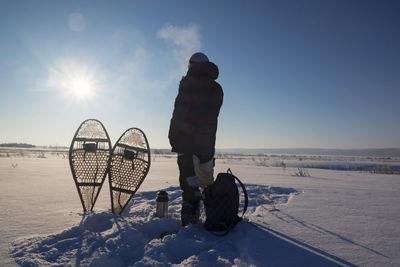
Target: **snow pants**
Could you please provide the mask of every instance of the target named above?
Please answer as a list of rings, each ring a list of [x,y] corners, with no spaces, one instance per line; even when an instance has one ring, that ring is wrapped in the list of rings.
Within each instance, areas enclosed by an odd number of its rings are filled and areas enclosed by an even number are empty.
[[[178,163],[180,174],[179,179],[180,187],[183,191],[183,196],[182,194],[183,201],[197,201],[201,199],[201,194],[199,188],[200,187],[203,189],[214,181],[213,173],[214,171],[214,155],[210,155],[192,154],[184,153],[186,154],[178,154]]]

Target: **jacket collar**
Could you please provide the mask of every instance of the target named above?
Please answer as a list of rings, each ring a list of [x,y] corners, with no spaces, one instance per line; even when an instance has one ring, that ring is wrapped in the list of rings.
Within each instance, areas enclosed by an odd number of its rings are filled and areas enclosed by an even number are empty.
[[[216,80],[217,79],[219,75],[219,71],[217,66],[214,63],[210,62],[205,62],[201,63],[195,63],[190,66],[187,72],[187,76],[207,76],[214,80]]]

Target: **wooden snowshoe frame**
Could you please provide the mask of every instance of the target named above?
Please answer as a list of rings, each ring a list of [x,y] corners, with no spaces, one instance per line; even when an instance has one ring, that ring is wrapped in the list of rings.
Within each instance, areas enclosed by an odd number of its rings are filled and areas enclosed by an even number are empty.
[[[135,128],[130,128],[124,132],[115,144],[112,150],[109,172],[109,179],[112,213],[121,214],[144,180],[149,170],[151,161],[150,148],[146,137],[142,130]]]
[[[74,136],[69,151],[69,161],[71,170],[74,180],[84,211],[92,211],[107,174],[109,169],[109,165],[111,157],[111,142],[108,134],[104,126],[100,121],[93,119],[88,119],[81,123]]]

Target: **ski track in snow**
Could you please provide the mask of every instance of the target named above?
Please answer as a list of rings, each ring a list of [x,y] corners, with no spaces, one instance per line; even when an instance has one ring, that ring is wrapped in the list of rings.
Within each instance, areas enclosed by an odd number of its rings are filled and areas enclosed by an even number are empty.
[[[256,246],[263,246],[263,239],[271,238],[267,232],[257,228],[245,221],[241,222],[227,238],[218,237],[204,230],[202,224],[180,227],[180,217],[181,191],[176,187],[171,187],[166,189],[169,195],[169,218],[156,218],[154,212],[156,191],[145,192],[136,194],[126,212],[121,216],[114,215],[108,212],[92,212],[82,215],[82,220],[79,224],[55,234],[38,236],[20,239],[13,242],[10,253],[17,263],[21,265],[44,265],[63,266],[68,265],[81,266],[131,266],[152,265],[191,264],[220,265],[248,264],[263,265],[263,254]],[[249,217],[261,208],[269,210],[271,199],[277,204],[286,204],[291,194],[298,194],[295,189],[254,185],[247,185],[249,197]],[[248,248],[244,254],[243,244]],[[270,194],[270,198],[266,198],[264,194]],[[201,217],[204,221],[204,212]]]

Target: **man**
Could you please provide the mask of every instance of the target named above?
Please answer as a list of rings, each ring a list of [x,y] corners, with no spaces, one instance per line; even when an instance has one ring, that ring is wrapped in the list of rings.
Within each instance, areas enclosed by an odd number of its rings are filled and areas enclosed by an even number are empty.
[[[214,181],[213,175],[216,133],[217,129],[217,122],[220,109],[223,102],[223,91],[221,86],[215,81],[218,77],[219,73],[218,68],[214,63],[210,62],[206,55],[202,53],[196,53],[191,56],[189,61],[187,74],[182,79],[179,86],[179,91],[175,101],[173,115],[170,123],[169,136],[169,140],[172,147],[172,151],[178,153],[178,165],[180,173],[179,179],[180,187],[183,191],[182,198],[183,198],[181,214],[182,225],[185,226],[191,223],[198,223],[201,197],[199,186],[203,189]]]

